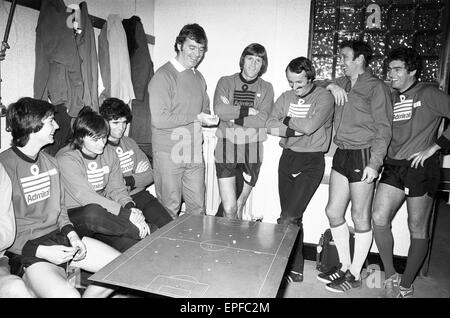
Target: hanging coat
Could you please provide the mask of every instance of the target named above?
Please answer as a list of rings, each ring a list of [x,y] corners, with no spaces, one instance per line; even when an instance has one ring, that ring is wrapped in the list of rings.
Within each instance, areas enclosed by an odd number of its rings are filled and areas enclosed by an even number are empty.
[[[34,97],[43,100],[49,100],[54,104],[65,104],[71,117],[75,117],[83,106],[83,81],[81,71],[81,61],[78,53],[74,30],[69,27],[67,22],[71,13],[66,11],[66,7],[63,0],[42,0],[38,22],[36,29],[36,55],[34,83]]]
[[[110,14],[99,35],[99,62],[103,85],[105,89],[100,96],[100,102],[107,98],[112,97],[118,98],[129,104],[135,97],[133,86],[131,79],[130,60],[128,51],[126,35],[119,16],[115,14]],[[114,61],[113,64],[109,62]]]
[[[136,16],[131,17],[122,21],[127,37],[128,49],[130,57],[131,73],[131,77],[136,98],[132,100],[132,111],[133,119],[131,123],[129,136],[137,142],[144,152],[151,156],[151,122],[149,102],[148,85],[154,73],[153,64],[148,47],[146,35],[142,24],[140,18]]]

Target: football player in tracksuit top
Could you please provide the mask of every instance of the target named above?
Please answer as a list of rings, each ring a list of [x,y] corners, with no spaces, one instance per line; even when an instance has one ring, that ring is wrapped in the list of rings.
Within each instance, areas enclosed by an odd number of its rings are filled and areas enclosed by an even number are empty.
[[[373,211],[373,230],[375,239],[385,270],[385,297],[407,298],[413,295],[414,289],[412,284],[426,256],[429,244],[428,225],[432,207],[433,197],[437,190],[440,180],[440,166],[439,149],[450,147],[450,132],[447,128],[440,137],[436,139],[442,117],[450,118],[450,97],[433,85],[418,82],[421,70],[421,58],[414,50],[407,48],[398,48],[391,51],[388,56],[389,68],[389,75],[394,93],[394,106],[393,133],[382,175],[377,188]],[[391,228],[391,222],[396,212],[406,199],[407,204],[408,224],[411,242],[408,253],[407,264],[402,276],[396,273],[393,263],[393,238]]]
[[[286,69],[286,77],[292,89],[283,93],[277,100],[266,125],[269,133],[282,137],[279,144],[283,149],[278,168],[278,183],[281,211],[278,224],[294,224],[300,228],[293,251],[294,255],[288,267],[288,272],[285,278],[290,282],[303,282],[303,268],[304,262],[302,253],[303,243],[303,233],[302,218],[305,210],[322,179],[325,167],[324,153],[328,151],[331,142],[332,124],[334,109],[334,98],[325,88],[318,87],[312,82],[315,78],[315,70],[310,60],[304,57],[298,57],[290,62]]]
[[[105,148],[109,129],[108,122],[99,114],[93,111],[89,107],[85,107],[80,112],[73,125],[73,134],[70,144],[60,150],[56,157],[60,166],[62,178],[62,185],[65,191],[65,203],[68,209],[68,214],[70,219],[83,235],[96,238],[110,245],[123,252],[150,233],[150,229],[141,210],[137,209],[134,202],[130,196],[124,182],[118,156],[112,148]]]
[[[329,198],[326,208],[326,214],[328,218],[333,238],[339,255],[340,265],[326,273],[321,273],[317,276],[318,280],[325,283],[328,291],[341,293],[361,286],[360,272],[367,256],[372,242],[371,210],[375,184],[392,135],[392,103],[389,87],[380,79],[373,75],[368,66],[372,57],[372,49],[367,43],[357,40],[343,41],[340,46],[341,61],[345,75],[336,79],[334,83],[328,85],[327,87],[335,97],[336,102],[334,124],[336,134],[333,141],[338,147],[333,157],[332,170],[330,176]],[[350,255],[349,230],[345,218],[346,209],[351,200],[351,215],[355,228],[355,243],[353,260]]]
[[[13,244],[16,232],[16,225],[12,202],[12,186],[11,181],[2,164],[0,162],[0,298],[26,298],[33,297],[32,292],[27,287],[22,279],[16,275],[10,274],[9,258],[4,255],[6,250]]]
[[[250,220],[253,216],[243,215],[243,209],[250,194],[257,181],[262,162],[263,148],[263,143],[267,138],[265,127],[266,121],[273,106],[274,94],[272,85],[260,77],[266,72],[268,65],[267,53],[264,47],[257,43],[252,43],[243,50],[239,63],[241,72],[228,76],[220,77],[214,95],[214,110],[220,121],[216,134],[218,140],[215,151],[216,170],[221,200],[217,215],[229,218],[236,218]]]
[[[67,282],[66,270],[69,264],[94,273],[121,254],[107,245],[88,237],[80,237],[68,217],[66,208],[62,199],[60,183],[60,171],[56,160],[40,149],[54,141],[54,134],[59,125],[54,121],[54,106],[44,101],[28,98],[22,98],[10,105],[7,112],[7,118],[11,128],[12,138],[12,147],[0,154],[0,161],[5,169],[12,184],[12,198],[16,223],[16,238],[7,253],[10,260],[11,272],[20,276],[25,274],[27,284],[37,297],[81,297],[76,288]],[[91,283],[85,291],[82,297],[106,297],[114,290]]]
[[[124,135],[127,125],[131,122],[132,118],[130,107],[121,100],[116,98],[109,98],[104,101],[100,107],[100,114],[108,121],[110,129],[106,148],[112,148],[118,157],[124,180],[130,195],[136,205],[143,213],[148,222],[155,225],[159,228],[173,220],[171,216],[159,202],[156,198],[149,193],[146,189],[153,181],[153,171],[150,162],[145,154],[133,139]]]

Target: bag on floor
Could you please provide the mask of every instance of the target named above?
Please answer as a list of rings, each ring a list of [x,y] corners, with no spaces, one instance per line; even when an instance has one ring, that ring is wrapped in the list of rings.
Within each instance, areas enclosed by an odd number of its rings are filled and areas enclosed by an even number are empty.
[[[322,235],[317,246],[316,261],[316,269],[322,272],[327,272],[339,264],[339,258],[338,254],[332,235],[331,230],[327,229]],[[349,228],[350,232],[350,249],[351,257],[353,256],[354,244],[354,233],[353,229]]]

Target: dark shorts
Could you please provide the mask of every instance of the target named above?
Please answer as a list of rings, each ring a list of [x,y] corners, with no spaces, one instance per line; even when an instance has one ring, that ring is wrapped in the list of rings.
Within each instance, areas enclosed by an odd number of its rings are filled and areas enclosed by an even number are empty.
[[[243,174],[244,182],[253,187],[255,186],[258,178],[260,169],[262,162],[262,143],[257,142],[248,144],[241,144],[237,145],[223,139],[218,141],[215,151],[216,169],[217,179],[223,178],[234,177],[238,174]]]
[[[416,168],[410,167],[412,161],[387,159],[384,165],[384,168],[379,182],[387,184],[397,188],[405,192],[405,195],[409,197],[419,197],[425,194],[432,196],[437,192],[440,181],[440,163],[439,156],[436,154],[424,161],[424,168],[420,165]]]
[[[343,149],[337,148],[335,153],[333,157],[332,168],[334,170],[348,179],[349,183],[360,182],[365,168],[369,164],[370,156],[370,148],[352,150],[348,149]]]
[[[4,253],[9,257],[9,264],[11,268],[11,274],[17,275],[21,277],[25,273],[24,270],[35,263],[42,262],[46,262],[50,263],[48,260],[39,258],[35,256],[25,256],[16,254],[9,252]],[[36,245],[42,245],[47,246],[60,245],[71,246],[68,238],[58,230],[55,231],[30,241]],[[56,266],[62,267],[66,271],[68,263],[63,263]]]

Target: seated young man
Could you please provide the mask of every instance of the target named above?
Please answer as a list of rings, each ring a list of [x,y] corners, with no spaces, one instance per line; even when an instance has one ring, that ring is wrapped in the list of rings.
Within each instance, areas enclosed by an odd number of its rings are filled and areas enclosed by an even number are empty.
[[[68,209],[69,218],[83,235],[96,238],[123,252],[150,233],[150,228],[146,222],[141,210],[137,209],[124,183],[118,157],[112,148],[105,148],[107,137],[109,133],[108,122],[99,114],[93,111],[89,107],[85,107],[80,112],[73,125],[73,133],[70,144],[60,150],[56,157],[61,169],[62,183],[65,193],[65,202]]]
[[[108,98],[102,104],[100,108],[100,114],[108,121],[110,129],[106,148],[111,148],[117,155],[124,180],[130,195],[135,203],[137,208],[141,209],[147,222],[154,224],[159,228],[173,220],[171,216],[153,195],[146,191],[146,187],[150,185],[153,181],[153,171],[150,163],[147,157],[133,139],[124,135],[127,125],[132,119],[132,115],[129,106],[119,99],[115,98]]]
[[[79,237],[68,217],[65,205],[61,202],[60,171],[55,159],[40,149],[54,141],[54,134],[58,127],[54,119],[54,106],[44,101],[27,98],[22,98],[10,105],[7,111],[7,118],[10,124],[12,136],[12,147],[0,154],[0,162],[4,167],[12,186],[12,198],[16,222],[16,239],[7,252],[12,273],[20,276],[26,273],[26,283],[37,297],[80,297],[78,290],[67,282],[66,268],[71,265],[94,273],[121,254],[105,244],[88,237]],[[107,297],[113,290],[93,283],[85,291],[82,297]]]
[[[32,295],[20,277],[11,274],[8,262],[8,257],[4,256],[5,250],[12,245],[15,237],[15,218],[11,199],[12,197],[12,184],[2,164],[0,164],[0,298],[25,298],[32,297]]]

